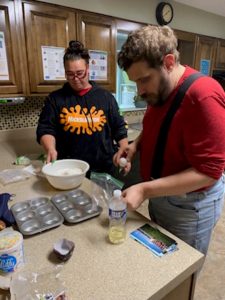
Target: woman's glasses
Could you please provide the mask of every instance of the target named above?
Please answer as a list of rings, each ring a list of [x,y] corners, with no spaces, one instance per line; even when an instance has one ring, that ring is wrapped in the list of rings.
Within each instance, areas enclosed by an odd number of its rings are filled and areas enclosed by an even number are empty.
[[[69,79],[73,79],[77,78],[79,79],[83,79],[85,78],[87,73],[87,69],[83,70],[80,70],[76,72],[65,72],[67,78]]]

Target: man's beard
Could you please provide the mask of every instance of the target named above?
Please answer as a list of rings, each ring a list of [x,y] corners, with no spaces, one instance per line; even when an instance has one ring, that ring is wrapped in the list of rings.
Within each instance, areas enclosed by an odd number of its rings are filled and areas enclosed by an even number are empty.
[[[168,78],[166,78],[162,73],[161,76],[159,84],[158,93],[152,94],[154,93],[148,94],[146,93],[141,95],[142,98],[146,101],[148,105],[153,106],[162,106],[165,102],[170,92],[170,84]]]

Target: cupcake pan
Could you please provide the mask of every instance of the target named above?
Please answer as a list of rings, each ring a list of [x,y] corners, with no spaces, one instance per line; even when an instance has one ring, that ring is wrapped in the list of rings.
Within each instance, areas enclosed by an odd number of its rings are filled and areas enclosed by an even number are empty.
[[[61,225],[64,221],[63,217],[47,197],[39,197],[33,199],[17,203],[12,206],[11,210],[13,214],[20,232],[24,235],[32,235],[57,226]]]
[[[101,207],[96,205],[96,204],[89,195],[80,189],[70,191],[58,194],[54,196],[50,199],[46,197],[39,197],[28,200],[14,204],[11,208],[13,214],[17,224],[19,231],[24,235],[32,235],[58,226],[62,224],[64,220],[70,223],[77,223],[91,218],[97,216],[101,213],[102,209]]]
[[[51,200],[52,202],[58,209],[68,223],[77,223],[88,219],[97,216],[101,213],[102,209],[101,207],[96,204],[88,194],[83,191],[79,189],[75,190],[58,194],[52,197]]]

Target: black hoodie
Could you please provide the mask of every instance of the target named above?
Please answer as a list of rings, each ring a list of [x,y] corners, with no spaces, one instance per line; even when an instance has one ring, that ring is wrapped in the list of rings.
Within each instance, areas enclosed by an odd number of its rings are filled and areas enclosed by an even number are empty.
[[[58,159],[70,158],[83,160],[89,163],[91,171],[106,172],[110,172],[113,164],[112,159],[115,149],[114,141],[118,142],[122,139],[127,137],[127,131],[123,117],[119,113],[119,109],[116,101],[112,94],[103,89],[93,82],[90,82],[92,87],[85,95],[80,96],[75,93],[68,83],[64,84],[63,88],[53,92],[48,96],[39,118],[37,130],[37,140],[40,144],[40,137],[46,134],[53,135],[56,139],[56,149],[58,153]]]

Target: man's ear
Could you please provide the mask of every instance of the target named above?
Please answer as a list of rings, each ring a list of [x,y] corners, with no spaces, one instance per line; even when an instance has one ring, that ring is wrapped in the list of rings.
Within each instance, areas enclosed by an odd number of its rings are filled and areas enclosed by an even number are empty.
[[[166,56],[165,54],[163,61],[163,65],[168,72],[171,72],[173,69],[175,65],[176,64],[174,55],[172,54],[167,54]]]

